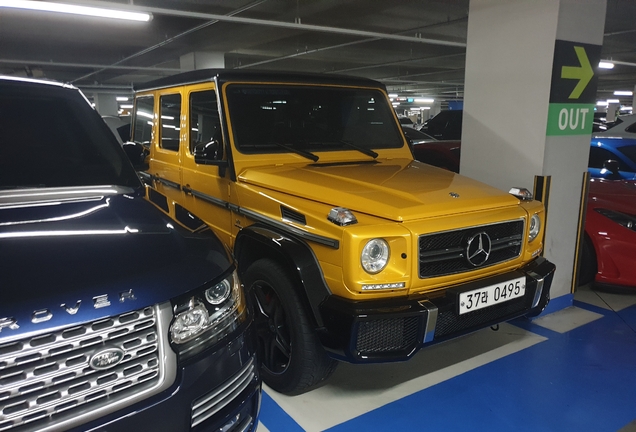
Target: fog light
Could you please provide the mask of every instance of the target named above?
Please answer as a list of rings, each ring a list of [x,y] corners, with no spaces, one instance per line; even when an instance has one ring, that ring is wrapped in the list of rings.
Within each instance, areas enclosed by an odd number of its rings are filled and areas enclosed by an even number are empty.
[[[176,343],[184,343],[194,338],[204,331],[208,323],[209,316],[207,310],[204,305],[196,302],[192,302],[189,309],[177,315],[170,329],[171,338]]]

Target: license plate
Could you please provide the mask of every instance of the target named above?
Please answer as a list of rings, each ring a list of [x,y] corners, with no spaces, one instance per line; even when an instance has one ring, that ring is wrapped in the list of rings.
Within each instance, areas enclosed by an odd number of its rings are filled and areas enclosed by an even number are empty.
[[[508,301],[525,295],[525,277],[519,278],[477,289],[459,294],[459,315],[471,312],[479,309]]]

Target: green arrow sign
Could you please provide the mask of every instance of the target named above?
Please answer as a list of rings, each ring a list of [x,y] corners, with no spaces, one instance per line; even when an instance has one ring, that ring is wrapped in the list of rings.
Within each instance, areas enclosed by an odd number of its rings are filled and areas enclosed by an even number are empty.
[[[579,98],[594,75],[594,73],[584,47],[580,46],[573,46],[581,67],[563,66],[561,72],[561,78],[568,79],[579,79],[578,83],[569,96],[569,99],[577,99]]]

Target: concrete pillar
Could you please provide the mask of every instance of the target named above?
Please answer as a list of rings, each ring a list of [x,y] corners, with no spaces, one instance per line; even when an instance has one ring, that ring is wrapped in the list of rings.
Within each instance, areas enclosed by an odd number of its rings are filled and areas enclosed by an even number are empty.
[[[437,100],[435,100],[431,107],[431,109],[428,114],[428,118],[431,118],[438,114],[440,111],[441,113],[441,102]]]
[[[191,52],[180,57],[180,67],[183,72],[187,71],[210,68],[225,68],[225,62],[224,53],[220,52]]]
[[[636,86],[635,84],[633,91],[632,109],[632,112],[635,113],[636,113],[636,110],[635,112],[634,108],[636,105]]]
[[[611,122],[615,121],[618,116],[621,104],[619,103],[609,103],[607,107],[606,116],[606,120],[607,122]]]
[[[95,107],[98,113],[103,116],[108,115],[117,116],[119,107],[116,99],[116,95],[112,94],[100,93],[95,93],[93,96],[93,100],[95,104]]]
[[[572,283],[579,231],[578,225],[583,189],[583,176],[587,169],[597,81],[596,71],[602,44],[607,0],[470,0],[468,28],[461,163],[460,172],[504,190],[516,185],[533,191],[535,182],[550,185],[544,255],[558,266],[552,288],[553,303],[562,307],[572,303]]]

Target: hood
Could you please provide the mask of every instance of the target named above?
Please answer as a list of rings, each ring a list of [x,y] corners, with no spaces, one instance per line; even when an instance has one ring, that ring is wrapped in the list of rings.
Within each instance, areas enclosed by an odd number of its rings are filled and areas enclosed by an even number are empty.
[[[588,197],[588,206],[592,208],[602,208],[619,211],[627,214],[636,215],[636,181],[622,180],[591,179]]]
[[[0,320],[11,317],[20,327],[13,330],[0,329],[0,338],[103,318],[166,301],[220,277],[231,269],[232,263],[224,246],[210,231],[195,234],[176,223],[143,198],[143,191],[113,187],[106,188],[67,188],[0,193],[0,260],[2,267],[0,274]],[[34,311],[42,311],[40,317],[51,315],[45,322],[32,323]]]
[[[403,221],[514,206],[519,203],[518,199],[503,191],[449,171],[407,159],[395,159],[368,163],[341,163],[259,168],[250,168],[241,173],[239,180],[249,184],[324,203],[329,205],[345,207],[355,211],[397,221]]]

